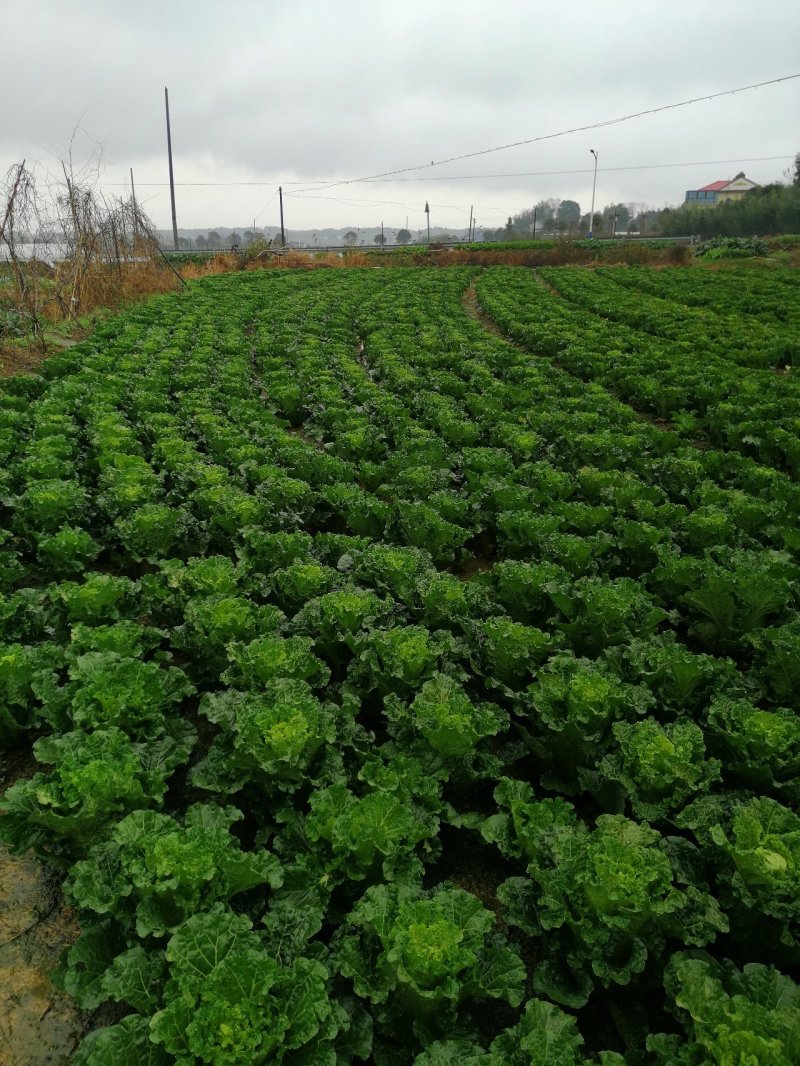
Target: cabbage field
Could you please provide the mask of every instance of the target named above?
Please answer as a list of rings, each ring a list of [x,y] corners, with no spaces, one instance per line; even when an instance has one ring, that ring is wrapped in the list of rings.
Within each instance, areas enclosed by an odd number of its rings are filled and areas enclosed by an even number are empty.
[[[800,1063],[800,393],[800,276],[792,270],[461,267],[256,272],[215,277],[135,307],[43,365],[40,377],[7,379],[0,388],[0,718],[5,752],[36,755],[0,801],[0,840],[59,869],[82,931],[52,979],[95,1019],[71,1061],[79,1066],[343,1066],[363,1062],[384,1066],[779,1066]]]

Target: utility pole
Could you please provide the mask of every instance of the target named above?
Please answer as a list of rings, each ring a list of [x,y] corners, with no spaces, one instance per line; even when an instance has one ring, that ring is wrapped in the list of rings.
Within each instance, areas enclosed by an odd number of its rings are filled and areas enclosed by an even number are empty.
[[[590,152],[594,157],[594,171],[592,195],[589,224],[589,230],[588,235],[589,239],[592,239],[593,233],[595,196],[598,156],[597,150],[591,149]]]
[[[385,251],[384,250],[384,224],[382,220],[381,225],[381,252]]]
[[[282,247],[285,247],[285,238],[284,217],[283,208],[282,187],[279,187],[280,220],[281,224],[281,241]]]
[[[429,204],[426,200],[425,207],[425,211],[427,218],[427,242],[430,246],[430,211]]]
[[[133,216],[133,230],[134,242],[137,235],[137,209],[133,171],[131,166],[130,171],[131,186],[132,194]]]
[[[179,242],[176,215],[175,192],[171,138],[168,94],[168,90],[165,86],[165,95],[166,117],[168,149],[169,173],[173,232],[174,248],[177,252],[179,248]]]
[[[537,239],[536,238],[537,209],[534,206],[533,221],[533,240]]]
[[[470,210],[470,215],[468,235],[468,239],[471,243],[472,239],[472,234],[473,212],[473,205],[471,205]]]

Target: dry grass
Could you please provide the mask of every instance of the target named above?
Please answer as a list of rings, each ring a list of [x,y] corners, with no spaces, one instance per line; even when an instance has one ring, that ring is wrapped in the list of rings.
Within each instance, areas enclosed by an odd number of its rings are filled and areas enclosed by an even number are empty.
[[[27,346],[5,345],[0,342],[0,379],[21,374],[35,374],[39,365],[50,353],[38,347],[34,348]]]

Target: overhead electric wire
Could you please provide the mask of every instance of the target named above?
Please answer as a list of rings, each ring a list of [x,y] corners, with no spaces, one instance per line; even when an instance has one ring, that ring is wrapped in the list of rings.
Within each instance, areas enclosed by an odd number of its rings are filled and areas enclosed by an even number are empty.
[[[587,132],[665,111],[686,107],[699,102],[712,100],[727,96],[800,78],[800,73],[789,75],[710,94],[706,94],[682,101],[636,112],[548,134],[541,135],[471,152],[454,155],[438,161],[400,168],[359,178],[343,179],[315,188],[311,187],[306,190],[297,190],[295,195],[305,192],[315,192],[341,185],[389,177],[476,157],[561,137],[580,132]]]
[[[357,178],[346,178],[331,180],[282,181],[282,185],[301,185],[290,194],[298,198],[326,198],[314,195],[345,185],[379,182],[463,181],[490,180],[588,173],[591,168],[572,170],[460,175],[425,175],[421,177],[401,177],[415,171],[428,170],[455,162],[484,156],[502,151],[555,139],[577,133],[593,131],[647,116],[782,83],[800,78],[800,73],[795,73],[647,109],[547,134],[543,134],[483,149],[454,155],[427,163],[403,167]],[[774,156],[684,163],[641,164],[607,168],[600,168],[602,172],[613,172],[776,160],[786,156]],[[275,185],[273,181],[193,182],[176,183],[181,187],[253,187]],[[162,187],[168,183],[137,181],[137,187]],[[275,193],[256,216],[256,221],[273,201]],[[103,186],[127,185],[127,182],[101,182]],[[396,205],[391,200],[382,203]]]
[[[552,176],[593,173],[592,167],[564,170],[464,175],[428,175],[421,177],[408,177],[365,179],[365,183],[372,183],[448,181],[499,179],[507,178]],[[704,166],[766,161],[784,160],[792,156],[791,152],[783,155],[767,157],[748,157],[737,159],[713,160],[679,163],[644,164],[613,167],[598,167],[598,173],[698,166]]]
[[[258,221],[266,210],[274,200],[278,194],[278,189],[275,190],[270,198],[262,208],[260,212],[255,216],[254,220],[254,224]]]
[[[460,175],[427,175],[418,177],[370,178],[355,180],[350,183],[376,183],[481,180],[527,177],[556,176],[589,173],[594,172],[592,167],[571,169]],[[649,164],[636,164],[612,167],[598,167],[598,173],[605,173],[702,166],[737,164],[754,162],[788,160],[795,155],[793,150],[781,155],[762,157],[744,157],[723,159]],[[176,187],[273,187],[280,183],[284,186],[307,185],[309,181],[274,180],[211,182],[176,182]],[[168,187],[169,182],[145,182],[137,180],[136,187]],[[102,187],[127,187],[130,182],[101,182]],[[300,191],[296,190],[284,195],[296,195]],[[304,197],[311,198],[311,194],[303,192]],[[277,189],[268,203],[277,196]]]

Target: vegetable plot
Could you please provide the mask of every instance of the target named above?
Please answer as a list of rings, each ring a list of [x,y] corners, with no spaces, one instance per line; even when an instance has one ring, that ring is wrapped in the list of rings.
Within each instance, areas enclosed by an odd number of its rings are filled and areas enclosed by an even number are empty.
[[[674,271],[659,296],[634,291],[637,273],[544,271],[553,293],[525,269],[274,272],[212,278],[102,324],[90,340],[45,364],[42,378],[9,380],[0,394],[0,695],[5,746],[32,747],[40,769],[4,793],[0,839],[60,867],[83,929],[55,978],[84,1009],[107,1008],[72,1058],[79,1066],[226,1064],[480,1066],[798,1063],[800,825],[800,644],[796,386],[769,368],[795,349],[795,317],[751,320],[743,302],[703,282],[694,301],[680,302],[690,278]],[[469,287],[516,344],[487,331],[461,304]],[[671,427],[650,423],[639,411],[670,415]]]

